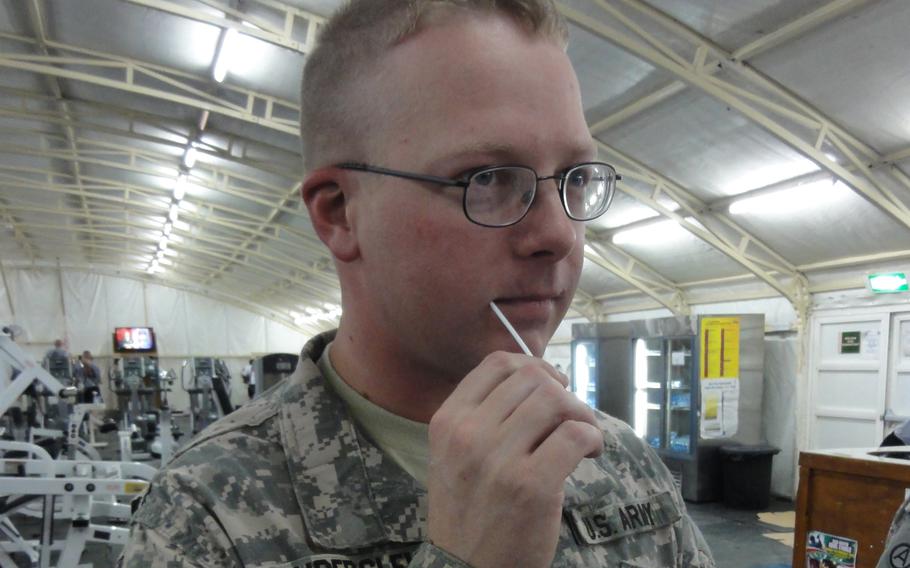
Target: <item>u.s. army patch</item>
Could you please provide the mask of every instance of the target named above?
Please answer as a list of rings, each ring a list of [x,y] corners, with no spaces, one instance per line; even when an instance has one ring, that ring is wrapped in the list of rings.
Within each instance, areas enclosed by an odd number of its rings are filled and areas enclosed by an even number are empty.
[[[671,524],[682,517],[669,492],[663,492],[644,499],[624,502],[620,502],[609,496],[596,502],[579,505],[568,511],[574,535],[579,544],[599,544],[637,533],[649,531]]]

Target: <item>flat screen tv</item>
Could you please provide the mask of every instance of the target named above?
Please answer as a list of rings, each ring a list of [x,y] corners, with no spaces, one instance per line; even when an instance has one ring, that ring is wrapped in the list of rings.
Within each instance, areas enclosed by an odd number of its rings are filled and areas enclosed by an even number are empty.
[[[113,336],[114,352],[119,353],[146,353],[155,352],[157,348],[155,336],[153,328],[147,327],[116,327]]]

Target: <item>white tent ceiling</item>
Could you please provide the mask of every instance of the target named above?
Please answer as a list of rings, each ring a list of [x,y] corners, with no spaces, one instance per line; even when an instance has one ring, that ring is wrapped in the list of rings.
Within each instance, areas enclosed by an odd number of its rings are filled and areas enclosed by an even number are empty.
[[[587,261],[574,309],[592,318],[610,312],[663,307],[685,314],[695,289],[736,287],[749,297],[784,296],[802,310],[811,291],[862,285],[860,277],[831,281],[830,273],[898,263],[910,258],[910,20],[910,3],[905,0],[570,0],[559,3],[571,26],[570,55],[579,73],[588,122],[605,158],[625,176],[613,208],[590,228]],[[298,196],[297,92],[304,60],[324,17],[339,3],[331,0],[0,0],[0,267],[59,264],[150,279],[178,287],[200,290],[310,330],[331,325],[331,318],[303,319],[338,304],[341,297],[330,260],[312,231]],[[190,140],[198,141],[198,155],[157,273],[146,272],[157,253],[184,153]],[[225,28],[240,32],[230,43],[238,54],[223,83],[212,80],[212,67]],[[765,197],[766,204],[731,213],[746,197]]]

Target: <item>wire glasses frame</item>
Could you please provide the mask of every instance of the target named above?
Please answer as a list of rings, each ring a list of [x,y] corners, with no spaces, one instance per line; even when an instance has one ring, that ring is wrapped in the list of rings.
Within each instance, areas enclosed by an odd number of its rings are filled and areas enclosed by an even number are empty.
[[[507,227],[520,222],[528,212],[536,194],[539,182],[552,179],[556,181],[562,204],[566,213],[571,219],[579,221],[590,221],[604,214],[614,198],[616,181],[622,179],[613,166],[603,162],[585,162],[570,167],[551,176],[538,176],[535,170],[526,166],[509,165],[485,167],[472,172],[466,180],[461,180],[390,169],[361,163],[342,163],[335,166],[342,169],[353,170],[454,187],[463,188],[463,212],[472,223],[487,227]]]

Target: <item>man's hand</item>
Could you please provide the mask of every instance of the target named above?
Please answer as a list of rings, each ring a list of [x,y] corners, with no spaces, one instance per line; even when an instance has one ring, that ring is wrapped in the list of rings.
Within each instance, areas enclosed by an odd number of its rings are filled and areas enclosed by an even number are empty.
[[[429,502],[429,538],[434,544],[476,568],[498,568],[503,566],[542,567],[550,566],[555,553],[560,527],[565,481],[583,458],[599,455],[603,449],[603,435],[596,426],[593,411],[565,389],[568,379],[542,360],[524,355],[497,352],[490,355],[464,379],[431,419],[429,430],[430,459],[428,480]]]

